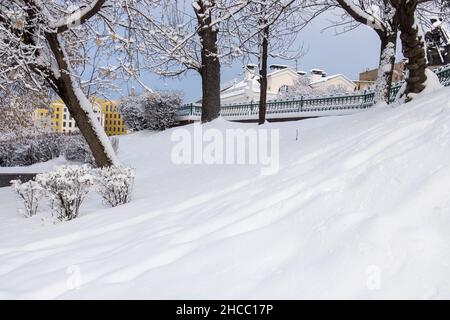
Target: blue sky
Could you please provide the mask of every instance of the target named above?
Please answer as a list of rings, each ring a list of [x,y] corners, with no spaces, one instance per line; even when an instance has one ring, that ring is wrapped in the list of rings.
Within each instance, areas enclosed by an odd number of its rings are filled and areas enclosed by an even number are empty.
[[[298,41],[303,43],[304,49],[306,49],[305,56],[298,61],[298,69],[308,71],[313,68],[319,68],[325,70],[329,75],[340,73],[345,75],[351,79],[358,79],[359,73],[367,68],[373,68],[377,66],[378,60],[380,43],[378,37],[375,32],[365,26],[361,26],[353,31],[343,34],[337,35],[333,29],[322,31],[324,27],[330,26],[329,17],[323,16],[317,19],[299,34]],[[194,72],[192,72],[179,79],[163,79],[156,75],[148,74],[143,79],[148,86],[158,90],[179,90],[184,92],[185,102],[191,102],[201,97],[201,83],[199,75]],[[242,65],[239,60],[232,66],[222,66],[222,82],[225,82],[236,77],[240,77],[242,70]],[[290,64],[295,68],[295,62],[285,62],[285,64]]]

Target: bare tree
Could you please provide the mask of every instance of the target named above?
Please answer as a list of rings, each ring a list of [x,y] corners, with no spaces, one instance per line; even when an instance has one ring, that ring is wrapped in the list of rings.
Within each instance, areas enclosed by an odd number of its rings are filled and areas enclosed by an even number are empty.
[[[181,0],[168,2],[161,1],[160,15],[157,17],[149,12],[145,13],[141,9],[140,24],[139,28],[141,47],[150,70],[162,76],[177,77],[182,75],[191,70],[198,72],[201,77],[202,85],[202,122],[208,122],[218,117],[220,112],[220,78],[221,62],[232,57],[237,53],[231,39],[229,29],[227,25],[230,19],[247,5],[248,0],[196,0],[190,1]]]
[[[130,43],[120,36],[113,27],[117,26],[122,30],[127,29],[122,20],[115,20],[117,13],[122,7],[132,4],[134,0],[129,0],[124,5],[121,1],[111,0],[83,0],[71,2],[44,0],[18,0],[14,1],[0,0],[0,86],[4,86],[12,82],[21,82],[23,86],[32,90],[38,91],[48,85],[64,102],[93,153],[97,166],[108,166],[117,162],[116,156],[103,128],[96,120],[90,101],[83,91],[82,82],[78,72],[90,57],[85,47],[85,43],[92,43],[93,39],[87,36],[101,37],[106,34],[112,40],[122,39],[119,44],[110,47],[116,54],[122,51],[117,49],[120,43],[124,46]]]
[[[397,18],[396,11],[388,0],[325,0],[322,4],[331,8],[338,7],[344,10],[347,15],[341,16],[341,20],[335,23],[334,26],[341,27],[344,32],[352,30],[362,24],[369,27],[377,33],[381,43],[378,72],[375,88],[375,101],[389,103],[389,94],[392,83],[396,52],[397,40]],[[320,0],[316,3],[321,3]]]
[[[395,56],[397,34],[399,30],[403,54],[408,61],[406,65],[407,74],[405,90],[401,93],[409,102],[414,94],[420,93],[426,87],[427,73],[427,60],[425,43],[420,24],[426,25],[430,16],[438,13],[442,13],[448,1],[443,0],[334,0],[356,22],[369,26],[377,33],[381,41],[380,61],[375,100],[388,102],[392,79]],[[336,25],[348,24],[348,21],[342,21]],[[355,27],[350,21],[350,26],[347,30]]]
[[[49,97],[45,91],[38,93],[26,89],[20,86],[11,85],[0,88],[0,141],[7,140],[15,140],[21,138],[39,135],[48,132],[49,127],[41,126],[37,125],[33,116],[36,109],[39,108],[47,108],[49,104]]]
[[[247,56],[258,58],[260,91],[259,104],[259,124],[263,124],[266,119],[266,112],[268,81],[267,77],[268,73],[268,58],[280,58],[286,60],[293,60],[300,57],[301,53],[300,47],[295,50],[291,50],[296,41],[297,35],[301,28],[306,24],[306,20],[302,17],[302,7],[303,1],[289,0],[251,0],[249,5],[232,19],[235,23],[235,33],[239,39],[239,44],[241,51]]]
[[[398,22],[398,27],[401,33],[400,36],[402,42],[403,54],[408,60],[406,67],[407,71],[406,86],[404,91],[402,94],[407,102],[411,100],[413,95],[422,92],[426,86],[427,76],[426,72],[427,68],[427,64],[426,47],[417,16],[418,6],[430,1],[426,0],[389,0],[392,6],[395,8]]]

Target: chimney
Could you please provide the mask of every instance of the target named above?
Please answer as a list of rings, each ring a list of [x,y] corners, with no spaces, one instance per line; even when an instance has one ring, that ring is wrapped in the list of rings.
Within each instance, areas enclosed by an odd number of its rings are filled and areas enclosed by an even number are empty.
[[[244,80],[250,80],[255,77],[257,68],[257,66],[253,64],[247,64],[244,68]]]
[[[326,76],[326,72],[320,69],[313,69],[310,71],[311,77],[310,81],[313,82],[320,80],[324,77]]]
[[[273,64],[269,66],[269,69],[272,71],[276,71],[286,69],[289,67],[285,65],[275,64]]]

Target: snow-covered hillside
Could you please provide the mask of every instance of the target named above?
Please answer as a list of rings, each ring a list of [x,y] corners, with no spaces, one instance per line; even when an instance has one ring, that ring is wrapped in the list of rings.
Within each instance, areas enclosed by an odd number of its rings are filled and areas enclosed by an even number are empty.
[[[9,188],[0,189],[0,298],[235,298],[275,299],[285,298],[450,298],[450,89],[443,89],[402,106],[375,109],[351,116],[314,119],[297,122],[273,123],[264,127],[280,129],[280,170],[276,175],[262,176],[257,166],[240,166],[174,165],[170,160],[172,129],[158,134],[140,133],[121,137],[119,156],[123,163],[136,168],[137,175],[134,202],[112,209],[102,206],[93,192],[81,210],[82,216],[75,220],[54,225],[45,220],[47,213],[28,219],[17,216],[15,196]],[[257,127],[253,124],[236,124],[219,120],[206,126],[223,130],[228,127]],[[75,276],[82,281],[79,289],[71,286]]]

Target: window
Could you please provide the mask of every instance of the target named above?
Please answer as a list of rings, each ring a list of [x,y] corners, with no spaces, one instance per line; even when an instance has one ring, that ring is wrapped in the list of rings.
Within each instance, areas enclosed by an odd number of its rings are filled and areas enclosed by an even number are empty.
[[[63,123],[63,127],[66,127],[66,122],[64,121]]]
[[[289,86],[285,85],[282,85],[279,89],[279,93],[285,93],[289,92]]]
[[[68,123],[70,128],[71,126],[72,128],[72,123],[71,122]]]

